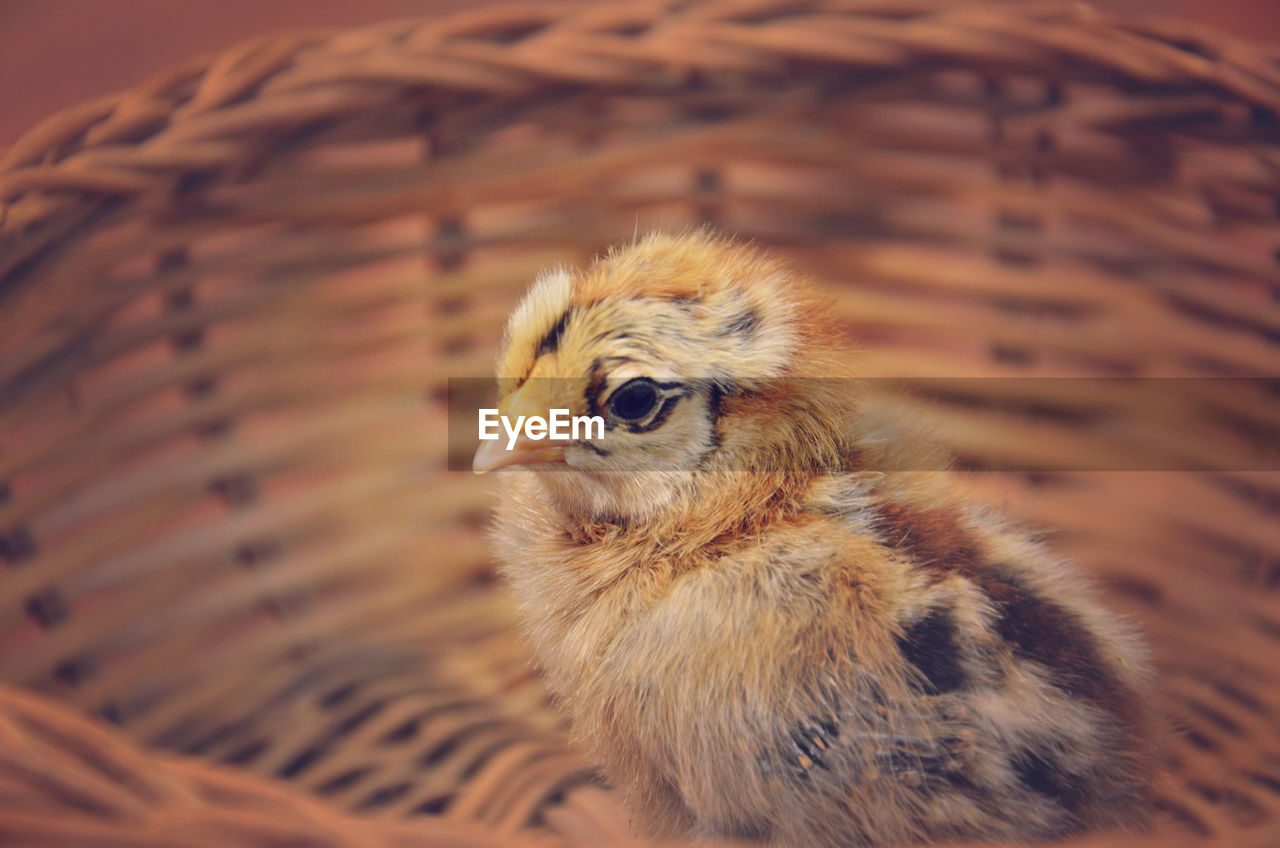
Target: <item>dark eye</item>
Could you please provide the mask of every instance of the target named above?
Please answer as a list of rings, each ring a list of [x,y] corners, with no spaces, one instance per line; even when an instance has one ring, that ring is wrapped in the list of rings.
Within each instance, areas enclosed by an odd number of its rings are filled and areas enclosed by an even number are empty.
[[[644,419],[652,413],[660,401],[660,394],[656,385],[644,378],[638,378],[630,381],[614,392],[608,403],[610,413],[616,419],[626,422],[636,422]]]

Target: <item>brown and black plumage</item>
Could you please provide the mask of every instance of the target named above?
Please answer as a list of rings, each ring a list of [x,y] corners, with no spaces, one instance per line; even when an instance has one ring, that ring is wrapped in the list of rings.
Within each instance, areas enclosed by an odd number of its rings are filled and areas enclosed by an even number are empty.
[[[915,467],[935,449],[912,437],[896,437],[861,413],[855,381],[820,379],[849,374],[853,360],[798,275],[753,248],[702,234],[650,237],[615,251],[586,270],[544,274],[511,317],[498,367],[504,412],[528,414],[559,408],[606,418],[604,438],[574,443],[520,442],[511,453],[490,442],[476,456],[477,471],[517,463],[534,472],[502,474],[495,535],[504,572],[518,592],[535,652],[583,747],[595,756],[647,835],[735,837],[796,846],[872,845],[970,838],[1042,838],[1140,822],[1149,769],[1145,654],[1127,626],[1099,605],[1086,578],[996,515],[957,498],[945,473],[885,473],[885,467]]]

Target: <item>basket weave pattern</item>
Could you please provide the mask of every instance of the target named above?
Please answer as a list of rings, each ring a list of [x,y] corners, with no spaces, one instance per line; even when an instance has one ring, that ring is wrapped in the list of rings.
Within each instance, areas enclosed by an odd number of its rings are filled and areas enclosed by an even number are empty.
[[[535,272],[555,263],[579,263],[637,231],[709,223],[777,249],[827,287],[870,376],[1274,376],[1280,373],[1280,54],[1176,25],[1112,22],[1080,4],[959,5],[938,0],[730,1],[501,9],[431,21],[260,39],[48,120],[0,155],[0,677],[118,725],[134,742],[238,765],[245,792],[285,792],[249,773],[287,780],[321,802],[290,796],[274,815],[285,829],[320,815],[335,838],[400,840],[396,818],[477,822],[508,842],[533,831],[586,840],[623,840],[627,819],[572,746],[518,639],[513,602],[494,577],[482,533],[487,503],[483,481],[445,470],[447,378],[488,375],[504,317]],[[1100,577],[1114,602],[1150,634],[1174,734],[1160,793],[1162,844],[1276,844],[1280,834],[1280,480],[1274,472],[1046,472],[973,475],[975,493],[1052,532],[1055,547]],[[916,415],[949,424],[965,461],[1027,468],[1044,444],[1085,459],[1102,451],[1086,429],[993,390],[981,403],[921,398]],[[1274,437],[1280,416],[1265,399],[1212,416],[1187,416],[1180,443],[1220,448]],[[21,809],[22,764],[42,758],[33,718],[60,709],[10,692],[1,819]],[[156,758],[148,804],[205,780],[197,762]],[[73,784],[93,763],[61,756],[45,772]],[[151,756],[113,737],[111,750],[145,772]],[[1046,397],[1049,406],[1121,403],[1115,398]],[[1131,845],[1143,840],[1090,836],[1081,845]],[[70,736],[103,732],[63,715]]]

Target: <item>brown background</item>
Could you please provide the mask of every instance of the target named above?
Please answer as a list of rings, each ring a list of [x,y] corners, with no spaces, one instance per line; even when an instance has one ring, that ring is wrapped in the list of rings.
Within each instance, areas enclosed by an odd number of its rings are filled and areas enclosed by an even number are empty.
[[[356,25],[398,18],[427,16],[495,4],[499,0],[0,0],[0,146],[9,144],[25,130],[56,110],[136,84],[153,72],[200,54],[219,51],[246,37],[275,30]],[[1097,7],[1125,14],[1159,14],[1203,21],[1212,26],[1250,38],[1280,42],[1280,3],[1275,0],[1094,0]]]

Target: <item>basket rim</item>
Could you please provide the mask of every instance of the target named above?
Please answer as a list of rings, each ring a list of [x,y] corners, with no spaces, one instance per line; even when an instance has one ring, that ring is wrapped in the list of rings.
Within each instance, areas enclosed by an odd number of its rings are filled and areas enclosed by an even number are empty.
[[[606,7],[557,3],[516,3],[351,28],[303,29],[248,38],[221,51],[168,68],[130,88],[55,112],[0,150],[0,239],[6,235],[5,206],[28,193],[76,191],[99,197],[133,197],[166,181],[175,167],[211,169],[231,163],[224,126],[208,126],[210,113],[246,110],[245,103],[340,89],[352,83],[393,88],[404,80],[371,81],[358,67],[321,81],[288,82],[288,74],[301,61],[353,53],[353,45],[410,47],[421,58],[446,57],[458,67],[435,67],[436,80],[418,80],[442,90],[512,96],[552,85],[578,85],[584,88],[679,87],[683,80],[659,72],[673,63],[665,50],[647,50],[643,38],[608,56],[617,31],[661,23],[662,36],[688,46],[688,69],[696,67],[693,54],[704,51],[717,59],[696,69],[723,69],[778,76],[770,61],[791,51],[783,46],[758,45],[744,67],[739,57],[715,56],[728,28],[745,23],[762,28],[779,25],[814,37],[835,18],[876,22],[875,31],[841,34],[849,42],[874,35],[880,46],[896,49],[906,71],[930,62],[977,60],[992,72],[1020,70],[1029,51],[1090,62],[1117,81],[1143,85],[1175,84],[1233,97],[1249,105],[1280,112],[1280,46],[1249,41],[1205,25],[1159,16],[1122,16],[1073,0],[1012,4],[989,0],[958,6],[945,0],[801,0],[794,2],[631,0]],[[244,115],[241,134],[298,127],[313,116],[304,108],[295,113]],[[977,54],[970,45],[937,40],[936,26],[994,38],[1011,46],[1003,53]],[[893,66],[887,55],[877,62],[873,54],[827,55],[814,61],[854,69]],[[355,114],[383,107],[375,98],[333,97],[325,106]],[[125,146],[154,151],[150,157],[94,161],[93,152]],[[555,68],[538,53],[538,40],[553,41]],[[611,58],[612,66],[578,64],[594,54]],[[1089,38],[1115,50],[1109,55],[1087,51]],[[612,72],[593,81],[583,77],[591,70]],[[465,56],[454,48],[486,47]],[[156,111],[162,104],[170,107],[163,122]],[[263,89],[281,79],[274,93]]]

